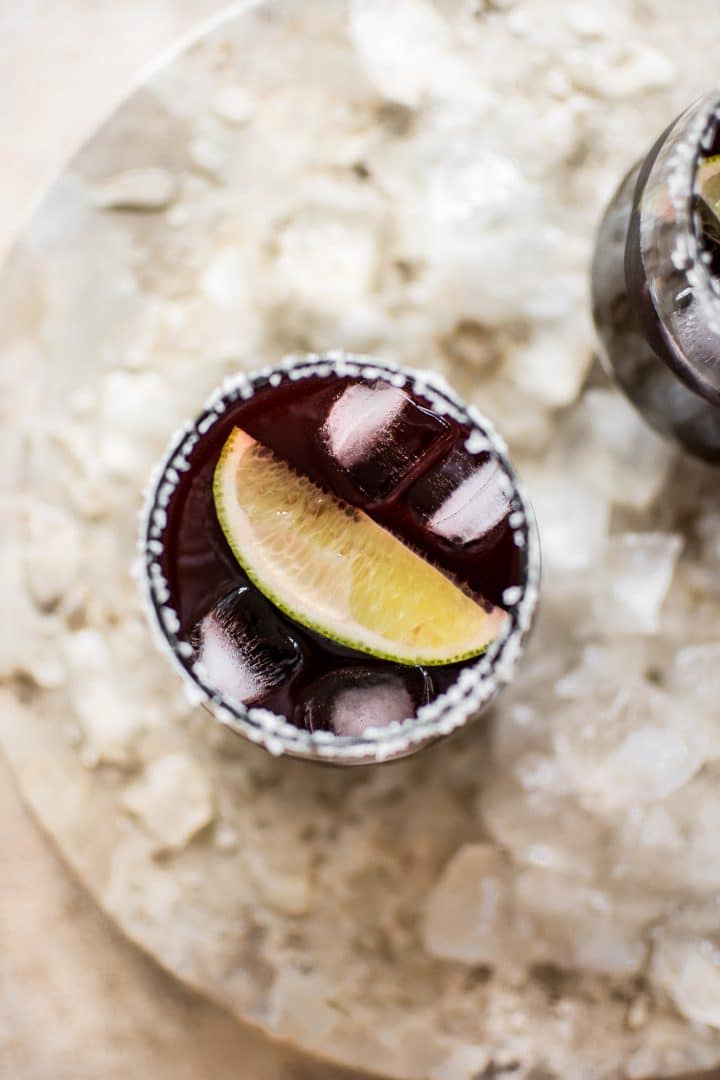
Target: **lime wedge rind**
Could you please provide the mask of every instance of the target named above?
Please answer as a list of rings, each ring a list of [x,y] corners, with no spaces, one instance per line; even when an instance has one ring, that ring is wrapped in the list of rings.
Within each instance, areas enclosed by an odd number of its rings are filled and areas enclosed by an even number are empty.
[[[701,161],[698,166],[696,184],[699,211],[704,231],[708,232],[716,239],[720,238],[720,155],[715,155]]]
[[[291,468],[237,427],[224,445],[215,471],[213,489],[219,521],[233,554],[255,586],[288,618],[334,642],[378,658],[402,664],[438,666],[477,658],[501,635],[510,620],[501,608],[484,609],[447,577],[362,512],[344,505]]]

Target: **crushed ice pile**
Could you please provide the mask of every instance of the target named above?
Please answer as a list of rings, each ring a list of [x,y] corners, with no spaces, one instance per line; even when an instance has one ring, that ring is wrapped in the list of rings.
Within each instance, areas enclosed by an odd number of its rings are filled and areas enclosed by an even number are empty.
[[[551,0],[351,0],[272,3],[274,19],[253,8],[156,77],[86,149],[52,191],[5,271],[3,284],[0,452],[15,489],[3,492],[0,551],[6,618],[0,628],[1,738],[37,811],[109,911],[168,966],[277,1032],[320,1052],[405,1077],[464,1080],[512,1057],[562,1078],[649,1075],[720,1063],[720,513],[717,473],[679,457],[650,432],[595,367],[585,291],[595,223],[620,174],[704,84],[705,26],[717,13],[709,0],[691,22],[680,0],[618,3],[600,17],[592,5]],[[365,779],[306,772],[227,742],[182,697],[163,659],[154,655],[130,575],[140,489],[172,430],[225,375],[301,350],[336,346],[379,354],[407,365],[436,367],[503,432],[536,508],[545,552],[540,621],[520,676],[488,722],[457,750],[443,747]]]

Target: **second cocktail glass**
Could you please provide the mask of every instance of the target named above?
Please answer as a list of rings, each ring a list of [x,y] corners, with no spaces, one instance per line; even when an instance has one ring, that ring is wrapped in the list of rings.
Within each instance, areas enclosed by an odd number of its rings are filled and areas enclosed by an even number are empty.
[[[713,92],[692,105],[659,138],[647,156],[629,172],[613,198],[600,225],[594,258],[592,280],[594,317],[603,348],[603,359],[615,380],[651,425],[693,454],[713,462],[720,462],[720,126],[720,91]]]

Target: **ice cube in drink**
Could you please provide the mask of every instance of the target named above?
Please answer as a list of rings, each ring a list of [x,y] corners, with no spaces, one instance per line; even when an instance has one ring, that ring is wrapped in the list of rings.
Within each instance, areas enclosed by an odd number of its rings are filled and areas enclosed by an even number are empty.
[[[451,436],[450,426],[444,419],[412,399],[405,390],[383,382],[355,382],[342,389],[333,403],[320,430],[320,442],[333,462],[347,477],[347,491],[365,504],[383,501],[427,464]]]

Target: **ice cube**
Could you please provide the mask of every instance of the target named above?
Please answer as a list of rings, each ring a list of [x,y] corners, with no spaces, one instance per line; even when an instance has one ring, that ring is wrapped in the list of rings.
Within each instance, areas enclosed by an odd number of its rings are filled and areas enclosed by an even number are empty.
[[[388,665],[381,667],[360,667],[339,669],[319,678],[306,689],[297,708],[295,723],[309,731],[330,731],[337,735],[360,736],[369,728],[381,728],[413,717],[419,707],[429,702],[432,694],[432,683],[427,673],[421,668]]]
[[[534,949],[537,959],[557,966],[610,975],[630,974],[641,970],[646,959],[645,929],[658,915],[658,904],[655,897],[641,894],[611,882],[601,885],[586,882],[546,869],[530,867],[517,871],[514,884],[514,896],[518,919],[534,928]]]
[[[381,98],[412,108],[422,105],[428,98],[460,103],[461,110],[485,105],[488,94],[487,87],[477,78],[467,58],[455,47],[450,21],[436,5],[425,0],[405,0],[388,5],[385,0],[355,0],[349,6],[349,30],[356,53],[365,74]]]
[[[278,299],[285,299],[285,303],[308,316],[332,316],[365,300],[372,291],[378,258],[377,227],[371,216],[358,206],[356,212],[323,201],[321,205],[300,206],[280,230],[277,236],[277,256],[273,263],[273,275],[280,292]]]
[[[408,504],[427,528],[437,536],[454,544],[462,546],[481,541],[486,546],[498,539],[511,508],[509,503],[510,481],[499,462],[488,454],[471,455],[461,445],[453,448],[436,467],[432,468],[413,485],[408,494]]]
[[[556,762],[548,756],[535,753],[527,753],[518,758],[511,774],[496,769],[492,778],[484,787],[479,806],[486,829],[501,847],[518,863],[573,876],[578,880],[592,880],[602,860],[605,843],[604,830],[601,822],[578,804],[569,792]]]
[[[676,566],[682,546],[682,538],[677,534],[657,532],[629,533],[614,534],[607,545],[604,572],[596,575],[597,591],[593,606],[593,611],[597,621],[606,632],[622,634],[655,634],[661,624],[662,608],[673,581]]]
[[[584,575],[601,560],[606,546],[610,516],[610,503],[601,495],[564,474],[550,472],[544,467],[531,484],[532,501],[542,538],[543,568],[551,574],[557,585],[570,586],[574,581],[574,575],[580,573]]]
[[[417,468],[424,456],[449,429],[446,421],[416,403],[401,389],[382,382],[371,384],[357,382],[347,386],[333,404],[320,432],[321,444],[339,468],[347,473],[352,486],[365,498],[374,501],[384,499]]]
[[[679,891],[699,895],[716,896],[720,887],[720,852],[717,840],[720,829],[720,769],[714,764],[707,764],[686,784],[681,786],[661,804],[636,805],[619,820],[614,853],[614,874],[656,890]]]
[[[703,730],[706,734],[706,758],[714,760],[720,760],[720,729],[717,722],[717,704],[720,699],[720,644],[712,642],[706,644],[688,645],[676,652],[670,665],[665,674],[667,688],[683,706],[686,712],[693,716],[693,725],[699,736]]]
[[[622,687],[607,704],[601,705],[595,714],[589,714],[586,699],[573,702],[556,713],[553,720],[555,748],[563,780],[576,790],[580,803],[591,811],[600,813],[618,811],[666,797],[684,785],[703,764],[706,743],[704,732],[699,732],[667,693],[647,682],[638,680]]]
[[[551,963],[560,967],[575,966],[583,970],[612,974],[632,973],[642,967],[646,949],[638,932],[655,913],[630,895],[609,893],[569,875],[546,869],[514,867],[507,855],[488,844],[464,844],[449,861],[427,898],[421,931],[424,948],[431,956],[473,965],[482,964],[501,965],[506,973],[533,963]]]
[[[276,616],[272,608],[252,586],[243,585],[225,597],[206,614],[193,631],[192,638],[196,651],[194,671],[210,688],[240,704],[257,703],[271,691],[289,681],[302,665],[303,655],[301,647]]]
[[[674,452],[661,437],[651,430],[631,405],[613,390],[591,389],[584,396],[577,408],[570,414],[567,425],[555,442],[551,466],[572,474],[580,485],[586,485],[613,503],[636,510],[647,509],[660,493],[666,481]]]
[[[507,857],[490,844],[463,844],[446,866],[427,898],[421,932],[424,948],[431,956],[471,964],[504,963],[507,959],[506,948],[513,931],[515,919],[512,866]]]

